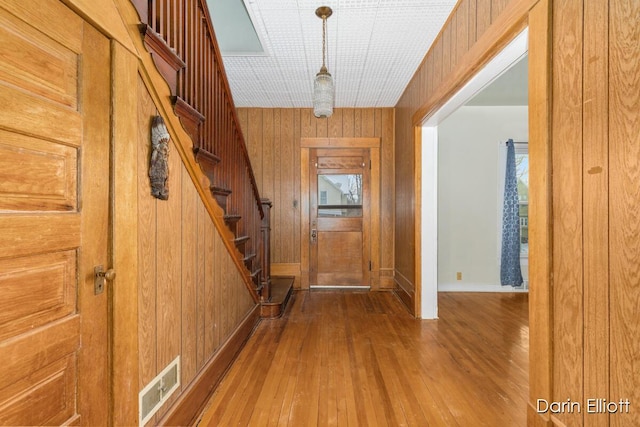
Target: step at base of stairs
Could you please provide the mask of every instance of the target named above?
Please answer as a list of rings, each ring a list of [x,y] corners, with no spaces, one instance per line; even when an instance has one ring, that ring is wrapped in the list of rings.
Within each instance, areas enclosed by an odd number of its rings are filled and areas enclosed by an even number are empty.
[[[270,301],[261,303],[261,317],[265,319],[272,319],[281,317],[285,310],[288,303],[292,296],[293,292],[294,276],[271,276],[271,297]]]

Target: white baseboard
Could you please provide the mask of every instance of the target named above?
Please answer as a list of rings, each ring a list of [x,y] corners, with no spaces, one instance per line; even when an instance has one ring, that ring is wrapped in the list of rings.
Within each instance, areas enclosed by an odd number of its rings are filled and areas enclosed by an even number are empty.
[[[524,293],[528,292],[528,284],[526,281],[522,288],[516,288],[509,286],[503,286],[496,284],[481,284],[459,283],[438,283],[438,292],[511,292]]]

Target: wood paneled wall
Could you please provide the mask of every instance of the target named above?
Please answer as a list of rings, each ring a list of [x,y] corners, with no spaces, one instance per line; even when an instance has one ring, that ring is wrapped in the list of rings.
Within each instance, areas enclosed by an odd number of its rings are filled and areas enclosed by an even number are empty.
[[[460,0],[396,105],[396,150],[395,186],[397,206],[395,224],[395,270],[396,281],[411,309],[415,312],[416,249],[416,225],[414,214],[416,188],[415,183],[416,160],[414,128],[425,114],[442,104],[474,74],[480,67],[476,62],[478,58],[484,62],[508,41],[503,38],[515,26],[522,28],[526,22],[526,14],[535,0]]]
[[[640,371],[636,368],[640,355],[640,331],[638,318],[640,294],[639,194],[640,122],[640,32],[636,23],[640,21],[640,3],[626,1],[546,0],[498,2],[462,0],[397,105],[396,138],[396,254],[414,252],[409,236],[415,231],[414,211],[401,207],[413,200],[414,179],[420,175],[411,168],[419,138],[413,134],[422,119],[437,108],[459,87],[526,22],[529,26],[530,183],[531,187],[530,298],[530,378],[529,425],[602,425],[631,426],[640,425]],[[630,401],[629,413],[623,405],[614,413],[594,412],[587,399],[604,399],[608,402]],[[413,292],[414,264],[396,257],[396,277],[408,278],[401,284]],[[555,413],[538,411],[537,400],[572,404]],[[465,25],[468,45],[464,54],[464,43]]]
[[[307,236],[301,236],[300,187],[300,139],[311,137],[381,137],[381,162],[380,166],[381,196],[381,251],[379,258],[381,288],[392,288],[393,261],[394,257],[393,232],[395,197],[393,184],[394,178],[394,109],[388,108],[353,109],[339,107],[329,119],[315,118],[311,109],[282,109],[238,108],[238,116],[248,149],[259,190],[262,196],[271,199],[273,203],[271,222],[271,259],[275,266],[275,274],[281,271],[300,276],[300,245],[308,243]],[[296,280],[296,287],[301,283]]]
[[[636,368],[640,355],[640,332],[638,319],[640,294],[640,249],[638,234],[640,195],[637,190],[640,179],[640,82],[637,71],[640,66],[640,32],[637,24],[640,17],[640,3],[624,1],[597,2],[583,1],[552,2],[552,108],[551,127],[553,182],[553,278],[552,307],[553,373],[552,396],[555,401],[568,397],[583,404],[583,410],[553,414],[550,421],[570,425],[599,425],[634,426],[640,424],[640,413],[636,406],[640,399],[640,371]],[[602,398],[612,402],[628,399],[631,405],[629,414],[623,407],[615,413],[586,413],[586,399]]]
[[[150,119],[159,113],[141,80],[138,86],[139,113],[138,164],[138,246],[139,270],[138,284],[139,326],[139,356],[140,390],[144,387],[177,356],[181,355],[181,392],[175,394],[156,417],[149,422],[155,424],[171,405],[198,375],[255,306],[243,280],[230,256],[174,146],[169,147],[169,199],[164,201],[153,198],[150,193],[148,166],[150,151]]]

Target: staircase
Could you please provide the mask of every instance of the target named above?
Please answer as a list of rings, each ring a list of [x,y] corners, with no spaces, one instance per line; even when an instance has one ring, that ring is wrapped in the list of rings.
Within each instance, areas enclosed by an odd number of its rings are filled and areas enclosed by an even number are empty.
[[[140,32],[158,70],[163,76],[170,88],[175,113],[193,142],[194,159],[208,179],[211,196],[223,212],[222,221],[214,221],[215,225],[223,224],[226,230],[222,235],[227,237],[229,251],[234,258],[256,303],[261,304],[261,315],[268,318],[281,316],[292,293],[293,277],[270,277],[270,218],[271,202],[260,197],[224,69],[208,10],[204,0],[131,0],[141,19]]]

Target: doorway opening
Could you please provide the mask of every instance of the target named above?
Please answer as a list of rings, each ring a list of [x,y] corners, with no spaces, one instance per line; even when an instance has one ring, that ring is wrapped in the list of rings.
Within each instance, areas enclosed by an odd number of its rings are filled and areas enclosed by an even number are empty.
[[[434,319],[438,317],[438,285],[439,279],[438,264],[438,232],[439,228],[438,213],[439,208],[438,185],[438,172],[439,134],[442,123],[456,111],[484,89],[527,56],[528,48],[528,32],[526,28],[444,105],[438,110],[426,118],[422,125],[421,144],[422,174],[421,189],[422,210],[420,214],[420,233],[422,237],[420,242],[421,260],[420,266],[421,272],[421,296],[420,317],[424,319]],[[463,272],[455,271],[456,280],[461,280]]]

